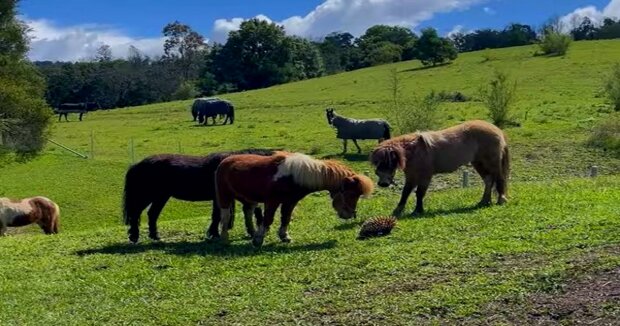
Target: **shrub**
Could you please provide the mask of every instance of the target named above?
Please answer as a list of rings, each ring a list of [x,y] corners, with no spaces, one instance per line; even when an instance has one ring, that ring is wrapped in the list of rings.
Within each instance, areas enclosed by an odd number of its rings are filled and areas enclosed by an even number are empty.
[[[566,54],[572,42],[572,37],[559,31],[553,30],[549,30],[544,33],[539,44],[540,48],[544,55],[562,56]]]
[[[489,110],[489,116],[495,125],[501,127],[510,122],[510,109],[513,102],[514,102],[516,89],[516,82],[510,82],[507,74],[499,71],[496,71],[493,78],[487,86],[481,89],[481,98]]]
[[[175,92],[174,91],[173,98],[175,100],[185,100],[194,98],[198,96],[199,92],[196,88],[194,84],[194,83],[187,81],[179,85],[179,86]]]
[[[606,79],[604,87],[606,95],[613,107],[615,111],[620,111],[620,63],[616,63],[612,68],[611,74]]]
[[[398,134],[404,134],[418,131],[431,130],[436,128],[438,124],[438,109],[440,102],[436,93],[432,92],[422,98],[407,98],[403,97],[401,92],[402,88],[400,77],[396,69],[391,69],[388,82],[389,86],[389,93],[391,100],[387,108],[386,113],[389,121],[396,130]]]
[[[436,98],[440,101],[445,102],[466,102],[470,100],[470,98],[462,93],[458,91],[451,92],[441,91],[440,92],[436,94]]]
[[[615,113],[603,120],[593,128],[592,133],[587,143],[591,146],[597,147],[614,152],[618,156],[620,156],[620,113]]]

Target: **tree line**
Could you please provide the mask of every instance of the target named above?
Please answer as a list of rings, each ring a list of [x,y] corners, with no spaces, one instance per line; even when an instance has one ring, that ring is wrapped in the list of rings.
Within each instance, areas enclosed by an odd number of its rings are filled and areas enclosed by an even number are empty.
[[[46,100],[53,108],[64,102],[98,102],[102,108],[124,107],[166,101],[255,89],[383,64],[416,59],[427,65],[437,65],[454,60],[459,52],[526,45],[539,42],[548,24],[537,30],[529,25],[513,23],[500,30],[482,29],[466,33],[456,33],[447,38],[440,37],[435,29],[426,28],[418,35],[407,27],[380,25],[372,26],[357,38],[346,32],[334,32],[317,41],[287,35],[282,26],[258,19],[252,19],[242,23],[239,30],[231,32],[225,43],[206,44],[204,37],[189,26],[176,21],[166,25],[162,31],[165,38],[164,55],[152,59],[131,46],[128,58],[113,59],[109,46],[102,45],[94,58],[81,62],[36,62],[47,81]],[[599,27],[587,18],[579,22],[573,22],[574,28],[569,32],[575,40],[588,40],[620,37],[620,22],[607,17]]]

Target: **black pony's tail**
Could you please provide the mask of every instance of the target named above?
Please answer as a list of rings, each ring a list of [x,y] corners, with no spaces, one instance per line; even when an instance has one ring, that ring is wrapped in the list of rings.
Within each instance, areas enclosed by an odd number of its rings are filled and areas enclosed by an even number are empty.
[[[133,206],[137,204],[136,191],[135,189],[137,180],[136,179],[136,174],[137,172],[135,164],[129,168],[126,174],[125,179],[125,183],[123,193],[122,206],[122,210],[123,220],[125,225],[130,225],[133,219],[140,219],[140,214],[136,215],[130,213],[134,211]]]
[[[383,139],[385,139],[386,140],[391,138],[390,127],[390,125],[386,123],[384,125],[384,130]]]

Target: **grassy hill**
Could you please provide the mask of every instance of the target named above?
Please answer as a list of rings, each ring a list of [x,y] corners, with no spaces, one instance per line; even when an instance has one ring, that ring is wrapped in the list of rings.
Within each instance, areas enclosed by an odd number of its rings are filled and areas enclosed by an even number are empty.
[[[620,266],[619,248],[620,214],[620,160],[612,154],[585,146],[590,128],[612,112],[599,94],[603,76],[620,53],[620,41],[576,42],[565,58],[533,57],[534,47],[522,47],[463,54],[454,64],[424,70],[417,62],[404,62],[255,91],[224,95],[238,107],[234,126],[198,127],[189,117],[190,100],[91,113],[82,122],[56,123],[52,139],[87,154],[94,134],[94,159],[84,160],[52,145],[35,161],[0,167],[0,196],[15,197],[45,195],[57,201],[62,209],[61,235],[46,237],[33,227],[10,230],[11,236],[0,240],[0,324],[37,324],[144,323],[148,324],[281,323],[356,323],[468,322],[485,321],[491,314],[498,315],[489,307],[527,304],[530,293],[557,291],[570,277]],[[126,245],[125,229],[120,222],[120,201],[124,172],[133,158],[128,144],[134,143],[133,161],[158,152],[204,153],[251,147],[276,147],[344,160],[360,172],[372,174],[365,155],[376,143],[362,141],[365,154],[340,155],[341,144],[325,120],[324,109],[330,105],[347,117],[386,117],[385,103],[389,96],[388,79],[394,68],[402,78],[405,92],[422,96],[431,91],[459,91],[474,98],[496,68],[508,72],[519,84],[514,116],[523,126],[506,130],[513,155],[513,168],[508,206],[476,210],[471,208],[482,193],[477,176],[471,189],[458,189],[458,173],[436,178],[426,204],[428,214],[421,218],[403,218],[392,237],[362,242],[354,239],[360,221],[344,222],[337,220],[325,193],[307,197],[296,210],[291,228],[292,245],[279,244],[272,230],[262,251],[254,250],[237,226],[230,247],[202,241],[211,206],[204,203],[169,202],[160,219],[163,244],[145,242],[136,246]],[[486,116],[484,106],[476,100],[462,103],[445,103],[440,107],[443,126]],[[361,218],[389,213],[396,204],[399,189],[377,190],[372,198],[360,203]],[[582,179],[590,165],[599,165],[602,178]],[[618,309],[593,309],[605,319],[620,316]]]

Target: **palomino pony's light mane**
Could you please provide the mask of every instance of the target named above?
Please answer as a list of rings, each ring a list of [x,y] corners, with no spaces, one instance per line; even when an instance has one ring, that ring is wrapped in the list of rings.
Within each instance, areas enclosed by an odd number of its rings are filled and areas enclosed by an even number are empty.
[[[300,185],[311,189],[338,188],[346,177],[356,177],[360,182],[360,188],[365,197],[372,192],[373,186],[372,180],[362,175],[357,174],[345,165],[339,162],[331,160],[318,160],[304,154],[298,153],[285,153],[285,158],[280,164],[277,172],[274,177],[274,180],[287,176],[291,176],[294,182]]]

